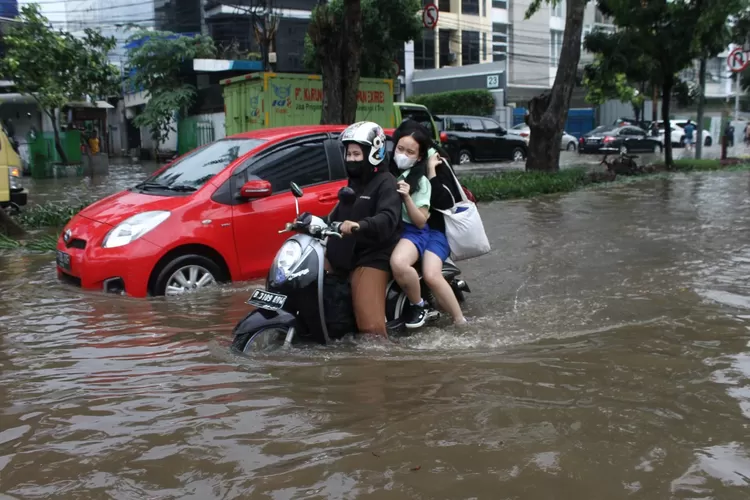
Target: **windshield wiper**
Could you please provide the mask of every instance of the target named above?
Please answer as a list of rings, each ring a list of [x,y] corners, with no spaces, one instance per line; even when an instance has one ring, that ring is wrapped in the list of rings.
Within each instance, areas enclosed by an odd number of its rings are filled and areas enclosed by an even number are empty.
[[[149,181],[145,181],[140,183],[135,186],[136,189],[141,189],[145,190],[150,189],[157,189],[168,190],[178,192],[190,192],[198,190],[195,187],[187,185],[181,184],[171,185],[167,185],[156,182]]]

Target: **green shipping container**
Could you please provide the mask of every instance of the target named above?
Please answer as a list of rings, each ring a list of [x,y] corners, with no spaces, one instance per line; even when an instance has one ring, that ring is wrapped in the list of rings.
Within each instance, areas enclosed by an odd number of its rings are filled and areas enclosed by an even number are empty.
[[[274,73],[254,73],[223,81],[226,121],[226,135],[230,135],[262,128],[302,125],[314,125],[320,123],[322,106],[322,78],[318,75],[305,75]],[[393,81],[388,79],[362,78],[360,82],[358,97],[357,121],[372,121],[386,128],[393,128],[395,119],[393,105]]]

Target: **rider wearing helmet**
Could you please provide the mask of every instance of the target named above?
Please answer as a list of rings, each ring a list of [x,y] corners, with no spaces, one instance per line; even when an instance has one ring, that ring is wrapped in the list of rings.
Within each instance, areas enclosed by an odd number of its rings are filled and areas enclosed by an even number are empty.
[[[386,149],[386,137],[381,126],[371,122],[358,122],[348,127],[341,135],[341,140],[345,147],[345,164],[348,177],[348,185],[356,192],[356,198],[351,204],[339,203],[329,216],[331,222],[342,222],[341,232],[349,236],[342,239],[329,239],[327,249],[327,260],[333,270],[350,275],[353,308],[358,330],[363,333],[371,333],[386,336],[385,313],[386,288],[390,278],[390,256],[400,238],[401,210],[401,198],[397,191],[396,178],[389,172]]]

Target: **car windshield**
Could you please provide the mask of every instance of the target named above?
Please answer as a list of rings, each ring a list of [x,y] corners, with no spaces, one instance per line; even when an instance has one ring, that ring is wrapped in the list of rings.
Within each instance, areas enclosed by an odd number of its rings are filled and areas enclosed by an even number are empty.
[[[182,187],[188,190],[196,190],[201,187],[235,160],[267,141],[258,139],[224,139],[213,143],[186,156],[150,178],[142,184],[150,187],[161,186],[167,188]]]
[[[588,133],[591,134],[600,134],[608,132],[615,130],[610,126],[599,126]]]

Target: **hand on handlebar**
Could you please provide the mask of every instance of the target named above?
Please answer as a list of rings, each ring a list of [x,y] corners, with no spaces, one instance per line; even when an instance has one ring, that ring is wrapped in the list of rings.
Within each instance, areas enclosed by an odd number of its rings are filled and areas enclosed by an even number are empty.
[[[354,232],[358,231],[360,229],[360,225],[356,222],[351,221],[347,220],[342,223],[339,228],[340,233],[346,235],[350,235]]]

